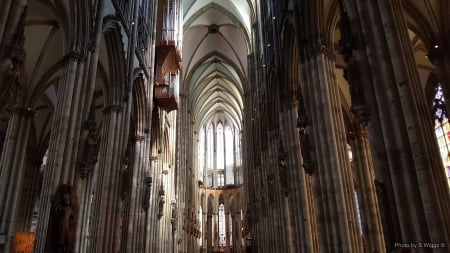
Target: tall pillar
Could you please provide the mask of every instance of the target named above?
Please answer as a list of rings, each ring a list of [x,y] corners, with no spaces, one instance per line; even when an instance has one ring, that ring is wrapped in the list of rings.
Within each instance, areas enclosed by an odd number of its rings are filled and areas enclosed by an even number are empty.
[[[212,213],[207,212],[209,213],[207,215],[207,219],[206,226],[207,224],[206,233],[206,249],[208,253],[211,252],[213,252],[213,242],[214,232],[212,231],[213,217]]]
[[[104,110],[104,127],[101,146],[99,153],[99,159],[97,171],[97,180],[94,192],[93,210],[92,217],[92,237],[88,252],[117,252],[119,246],[115,244],[119,226],[121,210],[118,208],[120,200],[119,195],[120,170],[122,165],[123,152],[122,148],[124,121],[121,105],[109,105]]]
[[[363,252],[362,244],[357,227],[356,207],[354,197],[353,179],[347,152],[345,131],[339,91],[334,71],[335,65],[332,51],[322,45],[317,45],[313,41],[309,48],[305,49],[304,61],[307,78],[302,87],[304,102],[311,117],[311,128],[316,149],[317,170],[313,172],[313,184],[315,188],[315,206],[318,211],[318,217],[319,245],[328,245],[319,247],[321,252]]]
[[[87,252],[88,247],[90,243],[92,231],[90,224],[92,224],[92,217],[91,217],[93,202],[92,195],[93,197],[93,189],[97,180],[92,176],[88,177],[82,179],[84,181],[79,190],[80,194],[79,217],[77,229],[77,233],[76,252],[83,253]],[[92,171],[95,171],[97,167],[96,168]]]
[[[123,243],[126,243],[126,252],[145,252],[146,228],[146,213],[148,212],[150,204],[150,195],[152,180],[150,177],[145,175],[145,170],[146,156],[146,145],[144,136],[137,135],[136,138],[134,150],[134,156],[132,167],[130,171],[131,180],[130,189],[128,212],[128,216],[127,225],[129,226],[124,228],[127,234],[126,239]]]
[[[364,92],[359,94],[359,102],[366,106],[366,120],[371,148],[374,155],[375,174],[381,190],[379,195],[388,200],[388,208],[384,219],[391,218],[396,227],[386,223],[387,227],[392,226],[390,238],[385,239],[388,249],[394,249],[396,242],[421,242],[426,241],[441,242],[448,245],[450,241],[450,197],[435,138],[430,120],[429,109],[422,90],[405,21],[401,1],[395,0],[361,1],[343,0],[346,17],[351,31],[345,31],[346,60],[349,66],[351,86]],[[435,252],[446,252],[447,249],[439,248]],[[416,252],[425,252],[425,248],[420,248]]]
[[[49,143],[48,162],[44,175],[42,189],[40,199],[40,211],[34,249],[38,252],[43,252],[46,244],[52,196],[59,185],[66,184],[73,186],[76,172],[75,168],[76,164],[76,157],[78,145],[78,141],[75,136],[81,124],[79,110],[85,105],[80,103],[81,97],[83,75],[85,70],[85,56],[77,52],[71,52],[64,57],[65,62],[62,75],[62,79],[58,87],[57,101],[56,110],[54,115],[51,134]]]
[[[373,165],[371,157],[370,149],[367,135],[362,125],[358,123],[354,123],[353,128],[348,133],[347,138],[352,149],[352,153],[353,159],[352,163],[354,179],[356,183],[355,187],[359,197],[359,203],[361,212],[363,236],[364,238],[365,252],[383,252],[385,249],[385,244],[383,234],[383,230],[379,207],[375,186],[375,178]]]
[[[207,216],[205,208],[205,204],[202,208],[203,213],[199,215],[202,215],[202,222],[201,229],[202,229],[200,237],[201,241],[200,248],[204,251],[200,251],[200,253],[202,253],[206,252],[207,246],[207,242],[206,238],[207,232]],[[202,200],[202,201],[206,201],[204,200],[206,199]],[[206,202],[202,202],[204,203]]]
[[[38,152],[37,156],[28,157],[25,162],[24,172],[26,176],[23,179],[19,200],[19,207],[17,211],[17,216],[16,231],[30,231],[31,226],[32,222],[32,216],[37,199],[40,188],[40,182],[41,184],[40,176],[42,161],[42,157],[40,157]]]
[[[0,216],[0,235],[6,236],[6,242],[2,246],[0,243],[0,250],[5,250],[1,252],[9,252],[11,243],[14,235],[19,202],[19,197],[22,187],[22,179],[24,175],[24,162],[27,149],[27,145],[31,122],[34,112],[29,108],[16,108],[10,121],[7,132],[5,145],[4,146],[0,162]]]
[[[146,230],[149,232],[149,252],[161,252],[159,247],[160,241],[160,227],[161,225],[159,215],[162,198],[160,191],[161,179],[161,172],[159,164],[160,162],[158,159],[158,147],[155,145],[152,149],[152,156],[150,157],[152,174],[152,189],[154,189],[150,191],[150,205],[149,210],[147,214],[147,221],[149,225]],[[151,129],[153,133],[157,132],[156,129],[160,126],[155,126]],[[152,133],[152,138],[157,136]]]

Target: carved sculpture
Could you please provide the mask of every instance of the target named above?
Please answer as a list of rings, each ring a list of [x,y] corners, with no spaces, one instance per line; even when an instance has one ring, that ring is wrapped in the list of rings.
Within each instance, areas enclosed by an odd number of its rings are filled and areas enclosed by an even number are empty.
[[[78,162],[80,176],[83,178],[87,178],[94,165],[97,163],[97,156],[99,148],[97,143],[95,134],[96,130],[96,123],[92,116],[95,112],[92,108],[90,114],[90,118],[84,124],[84,130],[82,133],[80,152],[80,156]]]
[[[162,189],[162,185],[161,188],[159,192],[159,196],[158,211],[158,218],[161,219],[163,215],[165,200],[165,192],[163,188]]]
[[[304,169],[307,174],[312,175],[315,167],[315,163],[313,158],[314,150],[313,146],[309,140],[311,136],[307,130],[309,128],[310,122],[309,118],[306,112],[305,106],[304,106],[302,94],[301,93],[297,95],[298,99],[299,109],[299,115],[297,121],[297,128],[299,128],[299,135],[301,150],[303,161],[302,165]]]
[[[70,253],[74,252],[74,247],[76,232],[76,222],[78,210],[78,200],[75,194],[74,188],[70,185],[66,184],[62,184],[57,188],[56,192],[53,196],[51,202],[50,217],[49,222],[47,239],[45,252],[50,253]]]
[[[149,208],[150,204],[150,195],[152,183],[152,177],[146,177],[144,181],[144,187],[145,187],[143,199],[143,208],[146,212]]]
[[[343,4],[340,0],[341,9],[340,14],[341,19],[340,24],[341,38],[339,42],[339,50],[347,66],[344,72],[344,77],[348,82],[352,103],[351,110],[360,121],[366,126],[370,117],[370,109],[365,100],[365,92],[362,85],[363,81],[363,73],[361,73],[361,63],[354,58],[355,50],[362,48],[363,44],[360,38],[353,33],[351,29],[352,25],[346,12]]]

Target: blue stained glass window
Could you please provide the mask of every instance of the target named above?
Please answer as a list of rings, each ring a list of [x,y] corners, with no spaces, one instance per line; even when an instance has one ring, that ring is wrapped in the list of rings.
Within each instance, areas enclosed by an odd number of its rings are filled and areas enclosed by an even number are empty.
[[[445,101],[442,89],[439,84],[435,89],[435,94],[433,99],[432,108],[432,113],[434,124],[435,134],[438,142],[439,150],[445,170],[448,184],[450,188],[450,126],[446,109],[445,105]]]

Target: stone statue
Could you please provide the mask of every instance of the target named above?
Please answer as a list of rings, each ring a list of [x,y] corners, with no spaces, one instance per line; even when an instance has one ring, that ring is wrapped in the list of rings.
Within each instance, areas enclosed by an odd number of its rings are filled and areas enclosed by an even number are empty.
[[[99,146],[96,140],[96,125],[95,120],[89,120],[85,122],[85,131],[82,132],[80,151],[79,150],[80,156],[78,159],[78,169],[81,177],[86,179],[89,173],[97,162],[97,155],[99,150]]]
[[[75,192],[72,186],[67,184],[62,184],[57,188],[56,192],[52,198],[51,203],[50,215],[46,247],[46,252],[51,253],[70,253],[74,252],[74,248],[76,228],[76,220],[78,209],[78,200],[75,194]]]

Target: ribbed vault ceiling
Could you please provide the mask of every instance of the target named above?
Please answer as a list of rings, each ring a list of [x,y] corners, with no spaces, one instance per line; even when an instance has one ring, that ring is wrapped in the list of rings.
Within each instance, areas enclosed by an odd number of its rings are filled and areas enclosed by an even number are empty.
[[[249,33],[252,9],[252,2],[244,0],[183,0],[184,20],[183,43],[183,77],[182,92],[188,95],[196,121],[195,122],[197,128],[204,124],[219,119],[230,122],[241,130],[243,106],[243,96],[247,73],[247,56],[251,49]]]

